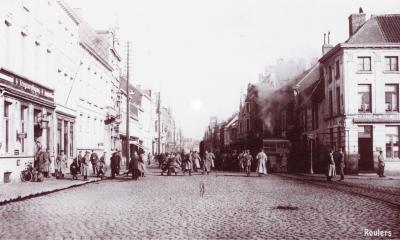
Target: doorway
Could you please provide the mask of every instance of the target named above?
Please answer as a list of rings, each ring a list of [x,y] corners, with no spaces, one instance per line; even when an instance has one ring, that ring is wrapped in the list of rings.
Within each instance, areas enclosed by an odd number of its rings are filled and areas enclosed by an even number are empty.
[[[360,128],[359,126],[358,141],[358,151],[360,155],[360,158],[358,163],[358,167],[359,171],[373,171],[373,143],[372,130],[372,126],[361,126]]]

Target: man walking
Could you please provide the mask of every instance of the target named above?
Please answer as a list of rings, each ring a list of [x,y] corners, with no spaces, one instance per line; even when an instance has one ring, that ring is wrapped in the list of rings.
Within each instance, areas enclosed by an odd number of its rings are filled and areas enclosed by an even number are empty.
[[[378,157],[378,173],[379,177],[385,177],[384,174],[385,160],[383,155],[383,151],[378,152],[380,153]]]
[[[244,164],[245,170],[247,177],[249,177],[251,172],[251,166],[253,159],[252,155],[250,154],[250,150],[246,150],[245,152],[244,159]]]
[[[117,175],[119,174],[120,166],[120,161],[121,159],[118,153],[118,151],[112,154],[111,161],[111,177],[112,179],[115,178],[116,173]]]
[[[337,155],[338,163],[340,171],[340,180],[338,181],[343,181],[344,179],[344,173],[345,163],[344,154],[342,149],[341,147]]]
[[[98,172],[98,161],[99,159],[97,153],[93,152],[95,151],[93,149],[92,152],[90,156],[90,160],[92,167],[93,172],[93,176],[97,176],[96,175]]]
[[[56,161],[56,178],[63,178],[64,174],[63,173],[66,167],[67,162],[67,158],[63,150],[59,151],[62,152],[57,156]]]
[[[82,159],[82,170],[83,180],[85,181],[89,179],[87,179],[88,171],[88,166],[90,159],[89,151],[87,151],[86,150],[85,155]]]
[[[257,154],[257,158],[256,156],[258,162],[257,165],[257,173],[260,175],[258,176],[262,176],[266,174],[267,174],[266,161],[267,163],[267,156],[264,151],[264,149],[260,149],[262,150]]]

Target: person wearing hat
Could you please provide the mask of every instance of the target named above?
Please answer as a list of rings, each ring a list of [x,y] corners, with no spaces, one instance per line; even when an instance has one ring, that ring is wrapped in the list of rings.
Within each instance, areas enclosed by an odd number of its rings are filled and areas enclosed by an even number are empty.
[[[90,156],[90,160],[92,167],[93,172],[93,176],[96,176],[96,173],[98,176],[98,164],[99,158],[96,152],[95,153],[93,149],[92,152]]]
[[[63,150],[61,150],[59,155],[57,156],[56,161],[56,178],[58,179],[63,177],[64,176],[63,174],[65,167],[67,163],[67,159],[66,155],[65,155]]]
[[[83,180],[89,180],[87,179],[88,173],[88,165],[90,161],[90,157],[89,153],[91,152],[87,151],[86,150],[84,157],[82,159],[82,170]]]
[[[106,152],[103,152],[103,154],[100,158],[99,162],[98,167],[97,177],[103,177],[105,175],[106,169],[106,161],[105,163],[106,157]]]

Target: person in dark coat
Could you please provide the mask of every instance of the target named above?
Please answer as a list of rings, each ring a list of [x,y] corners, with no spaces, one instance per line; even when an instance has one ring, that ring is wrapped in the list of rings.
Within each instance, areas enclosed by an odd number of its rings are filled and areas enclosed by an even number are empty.
[[[121,158],[119,154],[119,151],[112,153],[110,168],[111,166],[111,178],[115,178],[115,175],[118,175],[120,170],[120,164]]]
[[[78,179],[77,175],[79,171],[79,167],[78,163],[77,158],[74,158],[73,162],[70,166],[70,172],[72,176],[72,180],[76,180]]]
[[[98,175],[98,164],[99,158],[96,152],[95,153],[93,149],[92,152],[90,156],[90,160],[92,167],[93,175],[94,177],[97,173]]]
[[[384,172],[385,163],[385,159],[383,155],[383,151],[378,152],[380,153],[378,157],[378,173],[379,177],[385,177]]]
[[[130,169],[132,173],[132,179],[137,180],[138,180],[139,176],[140,176],[139,167],[139,156],[136,151],[134,151],[131,157],[130,165]]]
[[[340,174],[340,178],[339,182],[340,181],[344,180],[344,173],[345,163],[344,154],[342,148],[340,148],[339,152],[337,154],[338,163]]]

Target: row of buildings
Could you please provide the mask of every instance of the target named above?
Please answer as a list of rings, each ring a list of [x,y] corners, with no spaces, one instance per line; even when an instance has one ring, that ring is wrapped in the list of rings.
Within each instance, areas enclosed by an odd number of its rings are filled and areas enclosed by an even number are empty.
[[[214,118],[210,123],[203,140],[205,147],[221,153],[244,149],[250,149],[254,152],[264,147],[277,171],[294,171],[323,173],[326,168],[327,153],[329,149],[344,149],[347,173],[376,172],[379,152],[382,151],[386,159],[386,172],[400,174],[399,141],[400,120],[399,97],[400,73],[399,68],[400,46],[400,14],[370,16],[369,20],[360,8],[360,13],[349,15],[349,37],[345,42],[333,45],[329,41],[329,34],[324,36],[324,43],[322,47],[322,54],[317,63],[278,88],[268,78],[264,78],[257,83],[248,85],[247,93],[240,106],[239,112],[228,119],[219,123]]]
[[[118,37],[118,26],[113,26],[106,30],[95,30],[82,18],[79,10],[71,8],[64,0],[40,0],[34,1],[16,0],[1,0],[0,17],[0,157],[0,182],[9,181],[18,181],[21,172],[29,162],[33,163],[35,155],[39,149],[49,150],[52,161],[51,167],[53,171],[55,157],[63,151],[68,157],[69,164],[79,151],[94,151],[100,154],[106,151],[108,162],[110,153],[120,149],[125,157],[125,145],[128,140],[132,149],[141,150],[155,154],[178,149],[183,138],[170,110],[162,106],[160,94],[139,86],[130,84],[128,95],[126,89],[127,82],[124,68],[126,52],[122,52],[123,48]],[[126,137],[126,112],[129,93],[130,125],[130,136]]]

